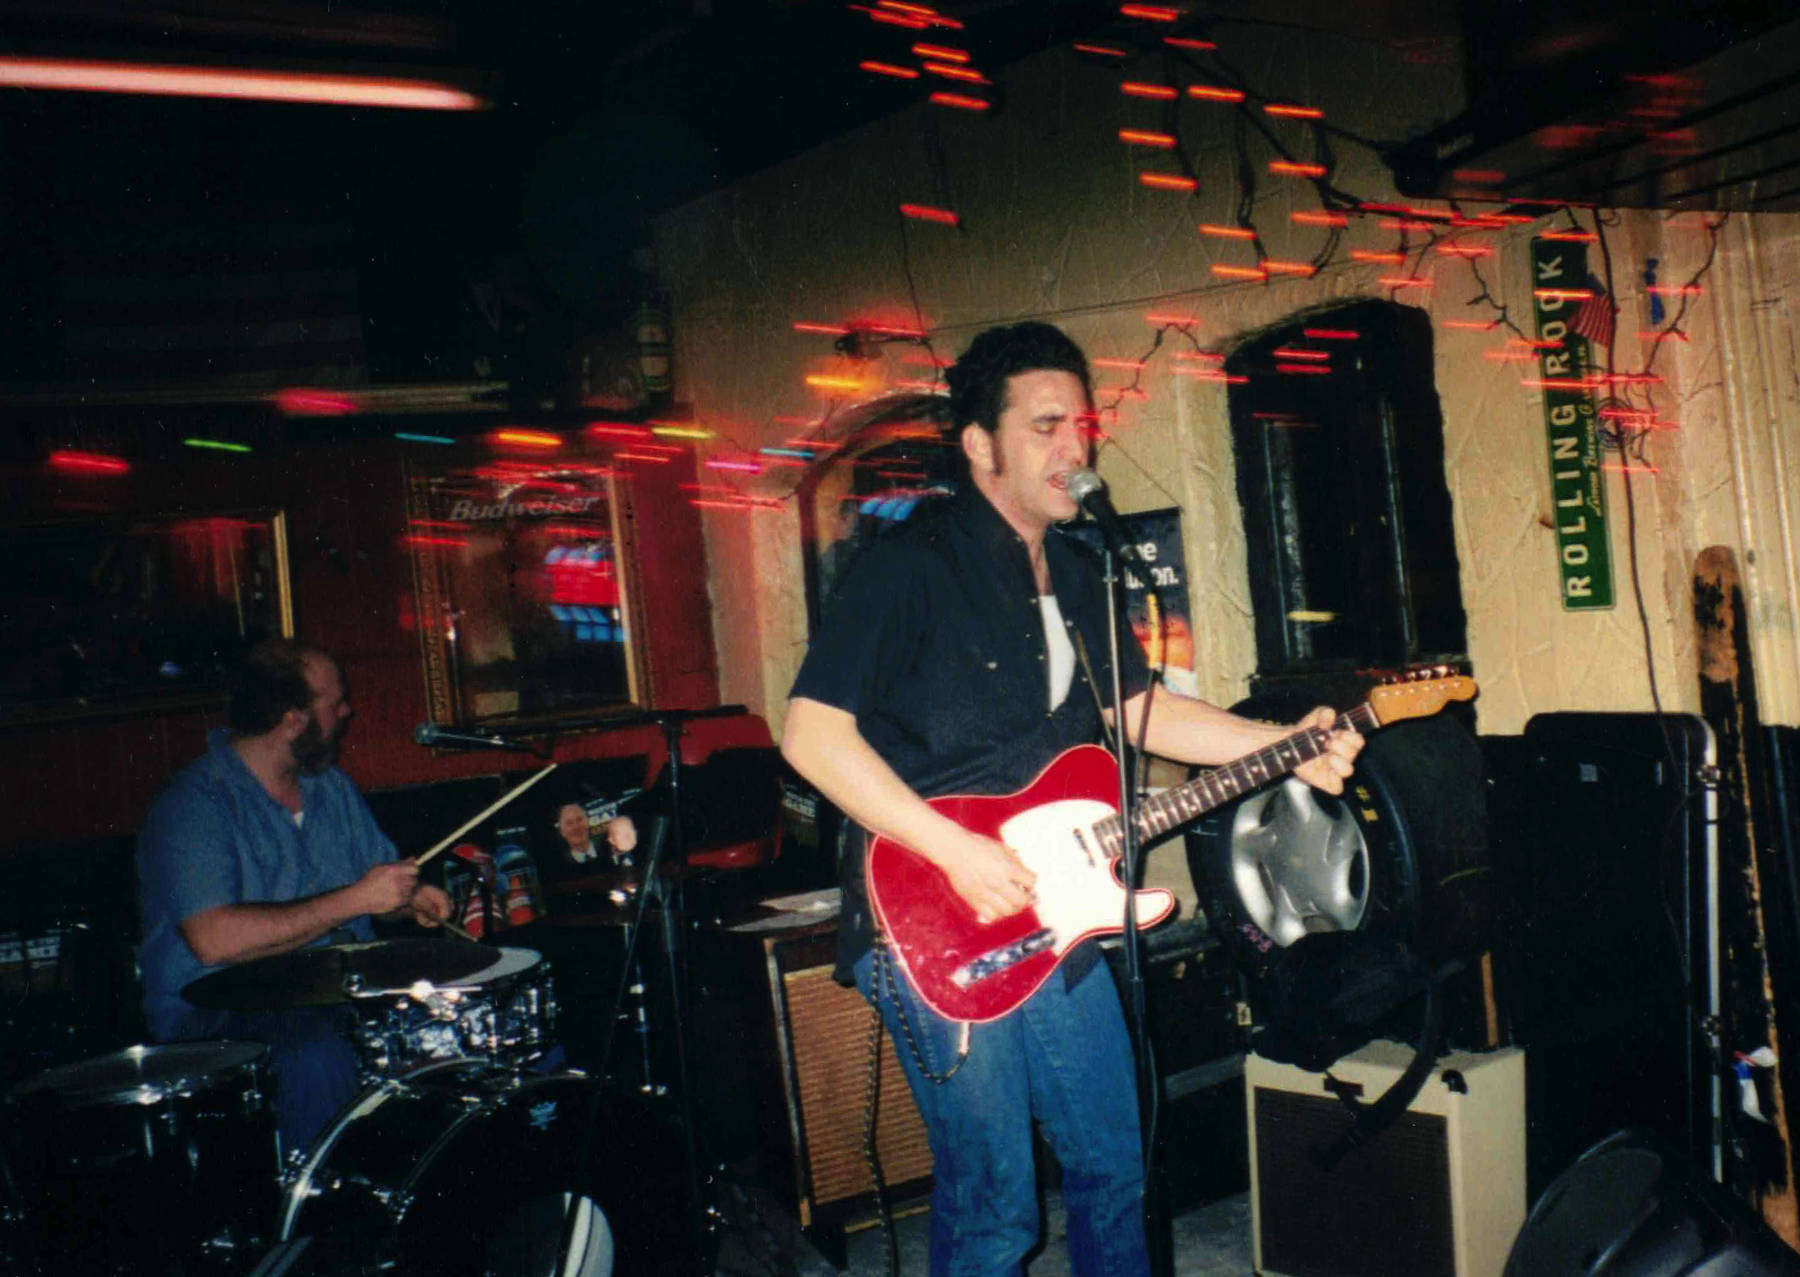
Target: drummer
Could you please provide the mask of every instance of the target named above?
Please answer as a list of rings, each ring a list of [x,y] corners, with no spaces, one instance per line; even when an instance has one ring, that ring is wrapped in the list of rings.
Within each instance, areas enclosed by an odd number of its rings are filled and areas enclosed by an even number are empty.
[[[338,1006],[253,1014],[202,1010],[182,999],[180,989],[211,970],[316,944],[374,940],[372,918],[410,918],[428,927],[450,917],[450,900],[440,888],[420,882],[417,864],[398,855],[349,778],[334,765],[351,713],[341,672],[329,654],[296,640],[276,639],[251,648],[236,674],[229,709],[230,728],[209,733],[207,752],[176,775],[151,805],[136,846],[143,938],[139,954],[147,1026],[156,1041],[231,1037],[269,1043],[276,1082],[276,1113],[284,1149],[301,1149],[357,1091],[357,1061],[349,1038],[350,1012]]]

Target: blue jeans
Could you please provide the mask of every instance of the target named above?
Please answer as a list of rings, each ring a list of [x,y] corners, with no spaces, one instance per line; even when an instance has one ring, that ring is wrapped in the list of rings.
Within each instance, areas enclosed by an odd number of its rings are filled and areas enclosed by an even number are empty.
[[[279,1012],[230,1014],[220,1036],[265,1043],[270,1047],[270,1065],[274,1080],[273,1106],[283,1154],[306,1149],[329,1121],[359,1093],[358,1060],[350,1039],[355,1019],[344,1007],[328,1006]]]
[[[1149,1270],[1144,1223],[1144,1172],[1133,1064],[1119,999],[1104,963],[1097,963],[1071,990],[1059,971],[1021,1007],[996,1022],[972,1026],[968,1059],[947,1082],[923,1077],[906,1029],[930,1073],[942,1077],[956,1062],[963,1027],[924,1008],[892,960],[871,951],[855,963],[858,987],[880,1010],[928,1132],[934,1163],[930,1256],[931,1277],[988,1277],[1019,1272],[1040,1231],[1031,1124],[1035,1118],[1062,1168],[1071,1268],[1078,1277],[1143,1277]]]

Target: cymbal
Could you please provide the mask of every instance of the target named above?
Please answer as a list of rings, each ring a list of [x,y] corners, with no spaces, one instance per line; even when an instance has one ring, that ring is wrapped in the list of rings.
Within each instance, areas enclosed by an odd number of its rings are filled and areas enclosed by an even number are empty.
[[[350,1003],[356,996],[403,988],[422,980],[436,984],[451,983],[486,969],[501,959],[500,949],[456,940],[418,940],[414,939],[322,946],[232,965],[191,982],[181,993],[191,1004],[208,1009],[251,1012],[274,1011]]]

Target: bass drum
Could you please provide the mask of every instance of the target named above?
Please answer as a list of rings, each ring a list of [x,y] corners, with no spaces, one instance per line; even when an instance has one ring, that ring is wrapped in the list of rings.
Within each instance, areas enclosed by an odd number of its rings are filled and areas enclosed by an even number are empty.
[[[451,1277],[601,1277],[623,1274],[699,1271],[700,1239],[692,1238],[679,1141],[643,1102],[600,1092],[597,1083],[577,1073],[525,1077],[482,1060],[465,1059],[431,1065],[367,1090],[335,1119],[287,1184],[279,1235],[283,1241],[309,1236],[325,1271]],[[586,1174],[580,1166],[582,1150],[592,1144]]]

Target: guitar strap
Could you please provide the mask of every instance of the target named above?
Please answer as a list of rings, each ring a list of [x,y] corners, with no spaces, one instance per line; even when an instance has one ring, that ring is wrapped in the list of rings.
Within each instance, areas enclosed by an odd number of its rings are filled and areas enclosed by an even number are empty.
[[[1108,749],[1116,751],[1116,747],[1111,730],[1107,726],[1104,707],[1082,634],[1078,626],[1069,626],[1070,632],[1083,673],[1098,712],[1102,734]]]

